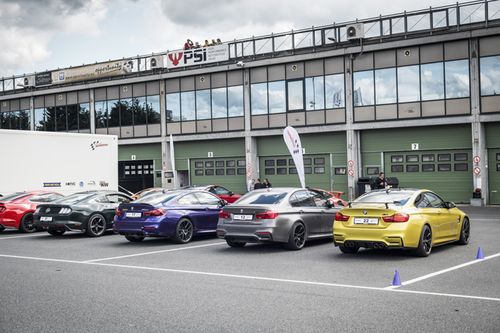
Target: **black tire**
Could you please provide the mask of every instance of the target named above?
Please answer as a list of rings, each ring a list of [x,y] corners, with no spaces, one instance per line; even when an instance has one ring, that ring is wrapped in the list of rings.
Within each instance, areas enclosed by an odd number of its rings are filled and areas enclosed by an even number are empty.
[[[93,213],[89,218],[87,222],[86,233],[88,236],[95,237],[99,237],[103,235],[106,230],[107,224],[107,222],[104,216],[98,213]]]
[[[417,248],[414,252],[415,255],[421,257],[426,257],[431,253],[432,247],[432,232],[431,228],[427,225],[425,225],[422,229],[420,237],[419,244]]]
[[[226,243],[231,247],[237,248],[241,248],[245,246],[246,244],[246,242],[240,242],[228,240],[226,238]]]
[[[468,218],[466,217],[465,216],[463,221],[460,233],[460,237],[457,243],[460,245],[466,245],[469,243],[470,235],[470,222]]]
[[[31,233],[36,231],[36,229],[33,223],[33,214],[31,213],[29,213],[23,216],[19,225],[19,231],[25,233]]]
[[[194,228],[192,222],[187,218],[181,218],[178,222],[176,226],[175,234],[174,235],[173,240],[175,243],[184,244],[189,242],[192,240],[194,233]]]
[[[285,243],[285,248],[289,250],[299,250],[303,248],[305,244],[306,240],[306,229],[303,223],[299,222],[295,222],[290,231],[289,238],[287,243]]]
[[[359,246],[356,246],[348,247],[342,244],[339,244],[339,248],[342,253],[347,254],[354,254],[358,252],[359,248]]]
[[[49,228],[48,233],[54,236],[60,236],[64,234],[65,232],[65,230],[59,229],[50,229]]]
[[[133,242],[142,242],[145,238],[144,236],[130,235],[126,235],[125,237],[128,241]]]

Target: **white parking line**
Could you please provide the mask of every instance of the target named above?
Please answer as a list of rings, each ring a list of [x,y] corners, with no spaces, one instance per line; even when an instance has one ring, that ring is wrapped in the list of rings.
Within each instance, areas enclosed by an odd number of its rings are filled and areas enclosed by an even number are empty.
[[[139,256],[153,254],[169,252],[179,251],[191,249],[200,248],[218,245],[225,244],[227,243],[225,242],[219,242],[215,243],[212,243],[208,244],[200,245],[185,247],[180,247],[172,249],[153,251],[149,252],[139,253],[127,255],[112,257],[96,259],[83,261],[82,263],[91,263],[109,260],[119,259]]]
[[[480,263],[486,260],[492,259],[496,257],[500,256],[500,252],[492,255],[488,256],[483,259],[478,259],[458,265],[445,269],[432,273],[416,278],[406,281],[402,282],[401,284],[402,286],[406,286],[429,278],[449,272],[455,270],[472,265]],[[401,287],[399,286],[390,286],[385,288],[386,289],[395,289]]]
[[[32,257],[9,255],[4,255],[0,254],[0,257],[21,259],[47,261],[80,264],[94,266],[110,267],[130,269],[154,271],[176,273],[198,275],[221,277],[263,281],[290,283],[306,285],[332,287],[389,292],[394,292],[411,294],[435,296],[469,299],[488,301],[500,302],[500,298],[485,297],[469,295],[453,294],[420,291],[397,289],[391,289],[376,287],[354,285],[298,280],[273,278],[267,277],[240,275],[208,272],[184,270],[140,266],[102,263],[56,259]]]
[[[42,234],[33,234],[17,236],[12,236],[0,237],[0,240],[12,239],[19,238],[36,237],[35,236],[47,235],[44,233]]]

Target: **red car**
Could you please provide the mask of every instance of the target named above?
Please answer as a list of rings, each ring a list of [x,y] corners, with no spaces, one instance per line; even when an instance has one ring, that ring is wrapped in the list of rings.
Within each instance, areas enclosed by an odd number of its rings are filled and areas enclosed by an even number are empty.
[[[224,187],[217,185],[207,185],[203,186],[193,186],[188,188],[190,188],[200,190],[205,190],[210,192],[214,194],[228,203],[233,203],[241,197],[241,195],[239,194],[234,193]]]
[[[310,189],[312,190],[321,193],[326,199],[332,203],[334,207],[346,207],[349,203],[341,198],[343,192],[339,191],[328,191],[321,189],[313,188],[315,189]]]
[[[29,192],[17,192],[0,198],[0,231],[2,231],[6,228],[12,228],[19,229],[19,231],[28,233],[33,232],[36,230],[33,225],[33,214],[35,211],[38,204],[50,202],[63,197],[62,195],[54,192],[36,191],[31,191]]]

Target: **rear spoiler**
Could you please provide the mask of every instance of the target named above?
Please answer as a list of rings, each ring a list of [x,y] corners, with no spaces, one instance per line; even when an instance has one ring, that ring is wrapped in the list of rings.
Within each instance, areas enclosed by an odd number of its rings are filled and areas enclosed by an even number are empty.
[[[352,208],[352,204],[364,204],[381,205],[385,205],[386,210],[387,209],[389,208],[389,204],[401,204],[401,201],[393,201],[391,202],[348,202],[348,207],[351,208]]]

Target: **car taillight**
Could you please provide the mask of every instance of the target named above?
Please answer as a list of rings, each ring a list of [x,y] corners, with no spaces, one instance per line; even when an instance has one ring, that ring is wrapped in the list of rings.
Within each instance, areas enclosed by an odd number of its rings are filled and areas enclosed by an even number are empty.
[[[276,219],[274,218],[278,217],[279,213],[269,210],[261,213],[257,213],[255,216],[256,219]]]
[[[349,220],[350,216],[342,214],[343,213],[337,212],[335,216],[335,221],[340,221],[345,222]]]
[[[410,216],[409,214],[401,213],[397,213],[395,214],[390,216],[386,216],[382,217],[385,223],[386,222],[390,222],[397,223],[406,222],[409,220]]]
[[[230,217],[230,213],[227,212],[223,210],[222,209],[219,213],[219,218],[229,219]]]
[[[116,216],[121,217],[123,216],[123,211],[118,208],[116,208],[115,213]]]
[[[159,208],[160,209],[156,209],[149,211],[147,211],[143,212],[144,217],[145,216],[161,216],[165,214],[167,212],[163,209]]]

